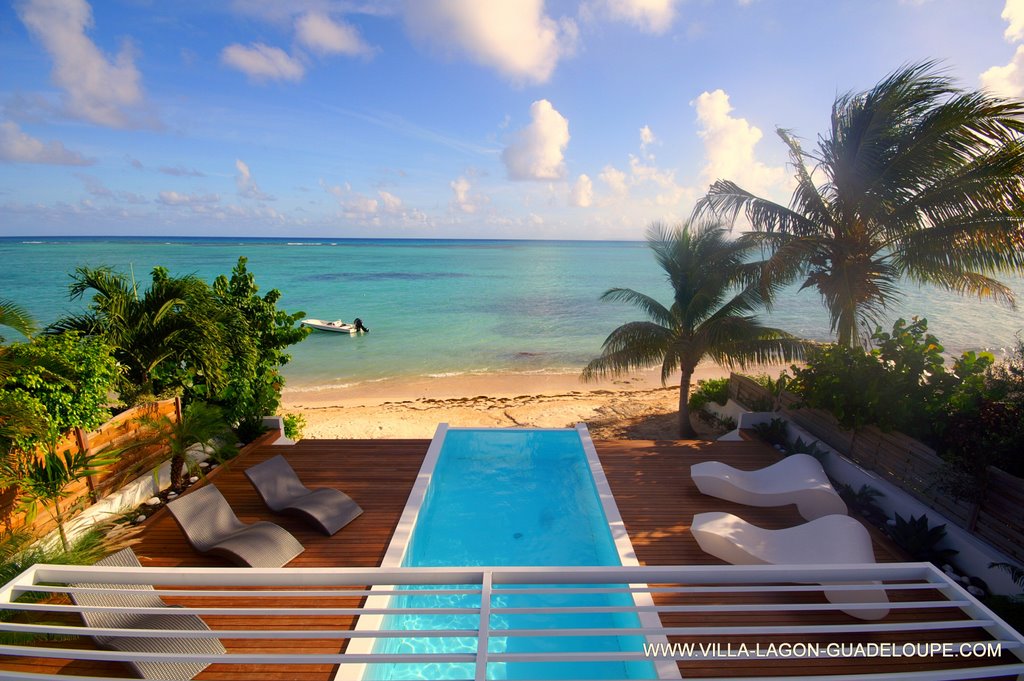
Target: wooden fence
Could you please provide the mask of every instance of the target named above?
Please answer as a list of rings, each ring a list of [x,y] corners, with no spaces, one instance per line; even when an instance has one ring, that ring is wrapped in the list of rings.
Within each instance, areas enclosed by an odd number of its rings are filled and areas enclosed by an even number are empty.
[[[91,433],[77,428],[58,444],[57,453],[67,451],[85,451],[93,455],[114,451],[117,460],[94,475],[73,483],[66,488],[70,495],[61,502],[62,509],[77,506],[83,508],[120,489],[125,483],[159,466],[169,455],[169,448],[164,444],[135,447],[121,453],[117,452],[151,435],[140,419],[168,417],[174,420],[180,419],[180,400],[170,399],[133,408],[114,417]],[[11,488],[0,491],[0,520],[7,531],[26,526],[25,514],[18,510],[18,489]],[[39,508],[36,519],[30,526],[36,533],[45,533],[55,528],[55,523],[44,508]]]
[[[974,503],[954,498],[940,488],[945,464],[932,448],[899,432],[886,433],[873,426],[862,428],[855,433],[841,428],[830,413],[817,409],[797,408],[799,397],[784,391],[779,397],[780,411],[800,427],[864,468],[872,471],[909,493],[953,522],[977,535],[1018,561],[1024,562],[1024,480],[994,467],[989,467],[987,484],[980,502]],[[748,407],[752,404],[769,404],[775,399],[768,390],[748,377],[732,373],[730,378],[729,395],[733,400]]]

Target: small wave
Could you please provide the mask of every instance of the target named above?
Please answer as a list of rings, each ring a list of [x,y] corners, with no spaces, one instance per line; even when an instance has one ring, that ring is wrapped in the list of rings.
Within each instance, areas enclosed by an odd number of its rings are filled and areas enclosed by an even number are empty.
[[[425,377],[432,378],[445,378],[459,376],[469,374],[473,372],[457,371],[455,372],[449,372],[435,373],[425,374]]]
[[[41,241],[23,241],[19,243],[26,244],[42,244],[45,242]]]
[[[580,373],[581,369],[578,367],[563,367],[561,368],[551,368],[516,371],[515,374],[532,375],[568,375]]]
[[[296,387],[285,387],[282,392],[285,393],[303,393],[320,392],[325,390],[344,389],[353,387],[358,385],[362,382],[356,382],[352,383],[346,383],[324,384]]]

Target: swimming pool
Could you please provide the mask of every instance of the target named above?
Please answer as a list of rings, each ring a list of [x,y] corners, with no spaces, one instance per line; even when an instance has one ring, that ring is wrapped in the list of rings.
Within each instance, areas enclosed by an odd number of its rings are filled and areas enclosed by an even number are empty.
[[[418,493],[415,489],[384,564],[413,567],[480,566],[549,566],[620,565],[632,553],[595,454],[587,455],[583,430],[438,429],[441,441],[425,462]],[[489,663],[486,676],[493,679],[658,678],[652,665],[642,662],[529,663]],[[640,650],[642,641],[639,637],[503,637],[493,630],[487,647],[490,652],[546,652]],[[520,607],[630,605],[630,596],[621,594],[516,594],[507,592],[491,598],[491,607]],[[474,678],[472,663],[368,665],[364,679],[420,678],[429,679]],[[378,641],[373,653],[476,652],[475,637],[454,639],[413,637]],[[475,628],[476,615],[400,616],[385,616],[381,628],[417,630]],[[640,626],[635,614],[590,613],[583,615],[558,615],[559,626],[586,628]],[[480,596],[416,596],[414,586],[409,596],[392,597],[392,607],[480,607]],[[492,628],[543,628],[551,624],[541,616],[526,614],[490,615]],[[613,537],[608,515],[614,516],[619,536]]]

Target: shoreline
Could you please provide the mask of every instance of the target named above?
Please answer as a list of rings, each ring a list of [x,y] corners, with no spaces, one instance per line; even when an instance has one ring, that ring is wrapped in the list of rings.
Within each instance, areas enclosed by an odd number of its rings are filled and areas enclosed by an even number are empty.
[[[577,374],[467,374],[434,378],[426,377],[395,378],[340,387],[284,391],[280,413],[301,415],[305,420],[304,439],[384,439],[431,438],[438,423],[447,423],[454,427],[517,427],[564,428],[586,421],[597,439],[675,439],[679,392],[677,373],[663,388],[659,368],[626,376],[583,384]],[[694,373],[692,385],[703,379],[727,377],[730,370],[712,363],[701,363]],[[753,373],[778,371],[782,365],[750,368]]]

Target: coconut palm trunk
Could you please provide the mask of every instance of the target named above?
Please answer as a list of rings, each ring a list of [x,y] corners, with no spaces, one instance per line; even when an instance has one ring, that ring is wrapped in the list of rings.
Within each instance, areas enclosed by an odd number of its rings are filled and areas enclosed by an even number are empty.
[[[695,439],[697,435],[690,420],[690,412],[688,403],[693,371],[684,369],[681,373],[680,384],[679,407],[678,420],[679,436],[683,439]]]

